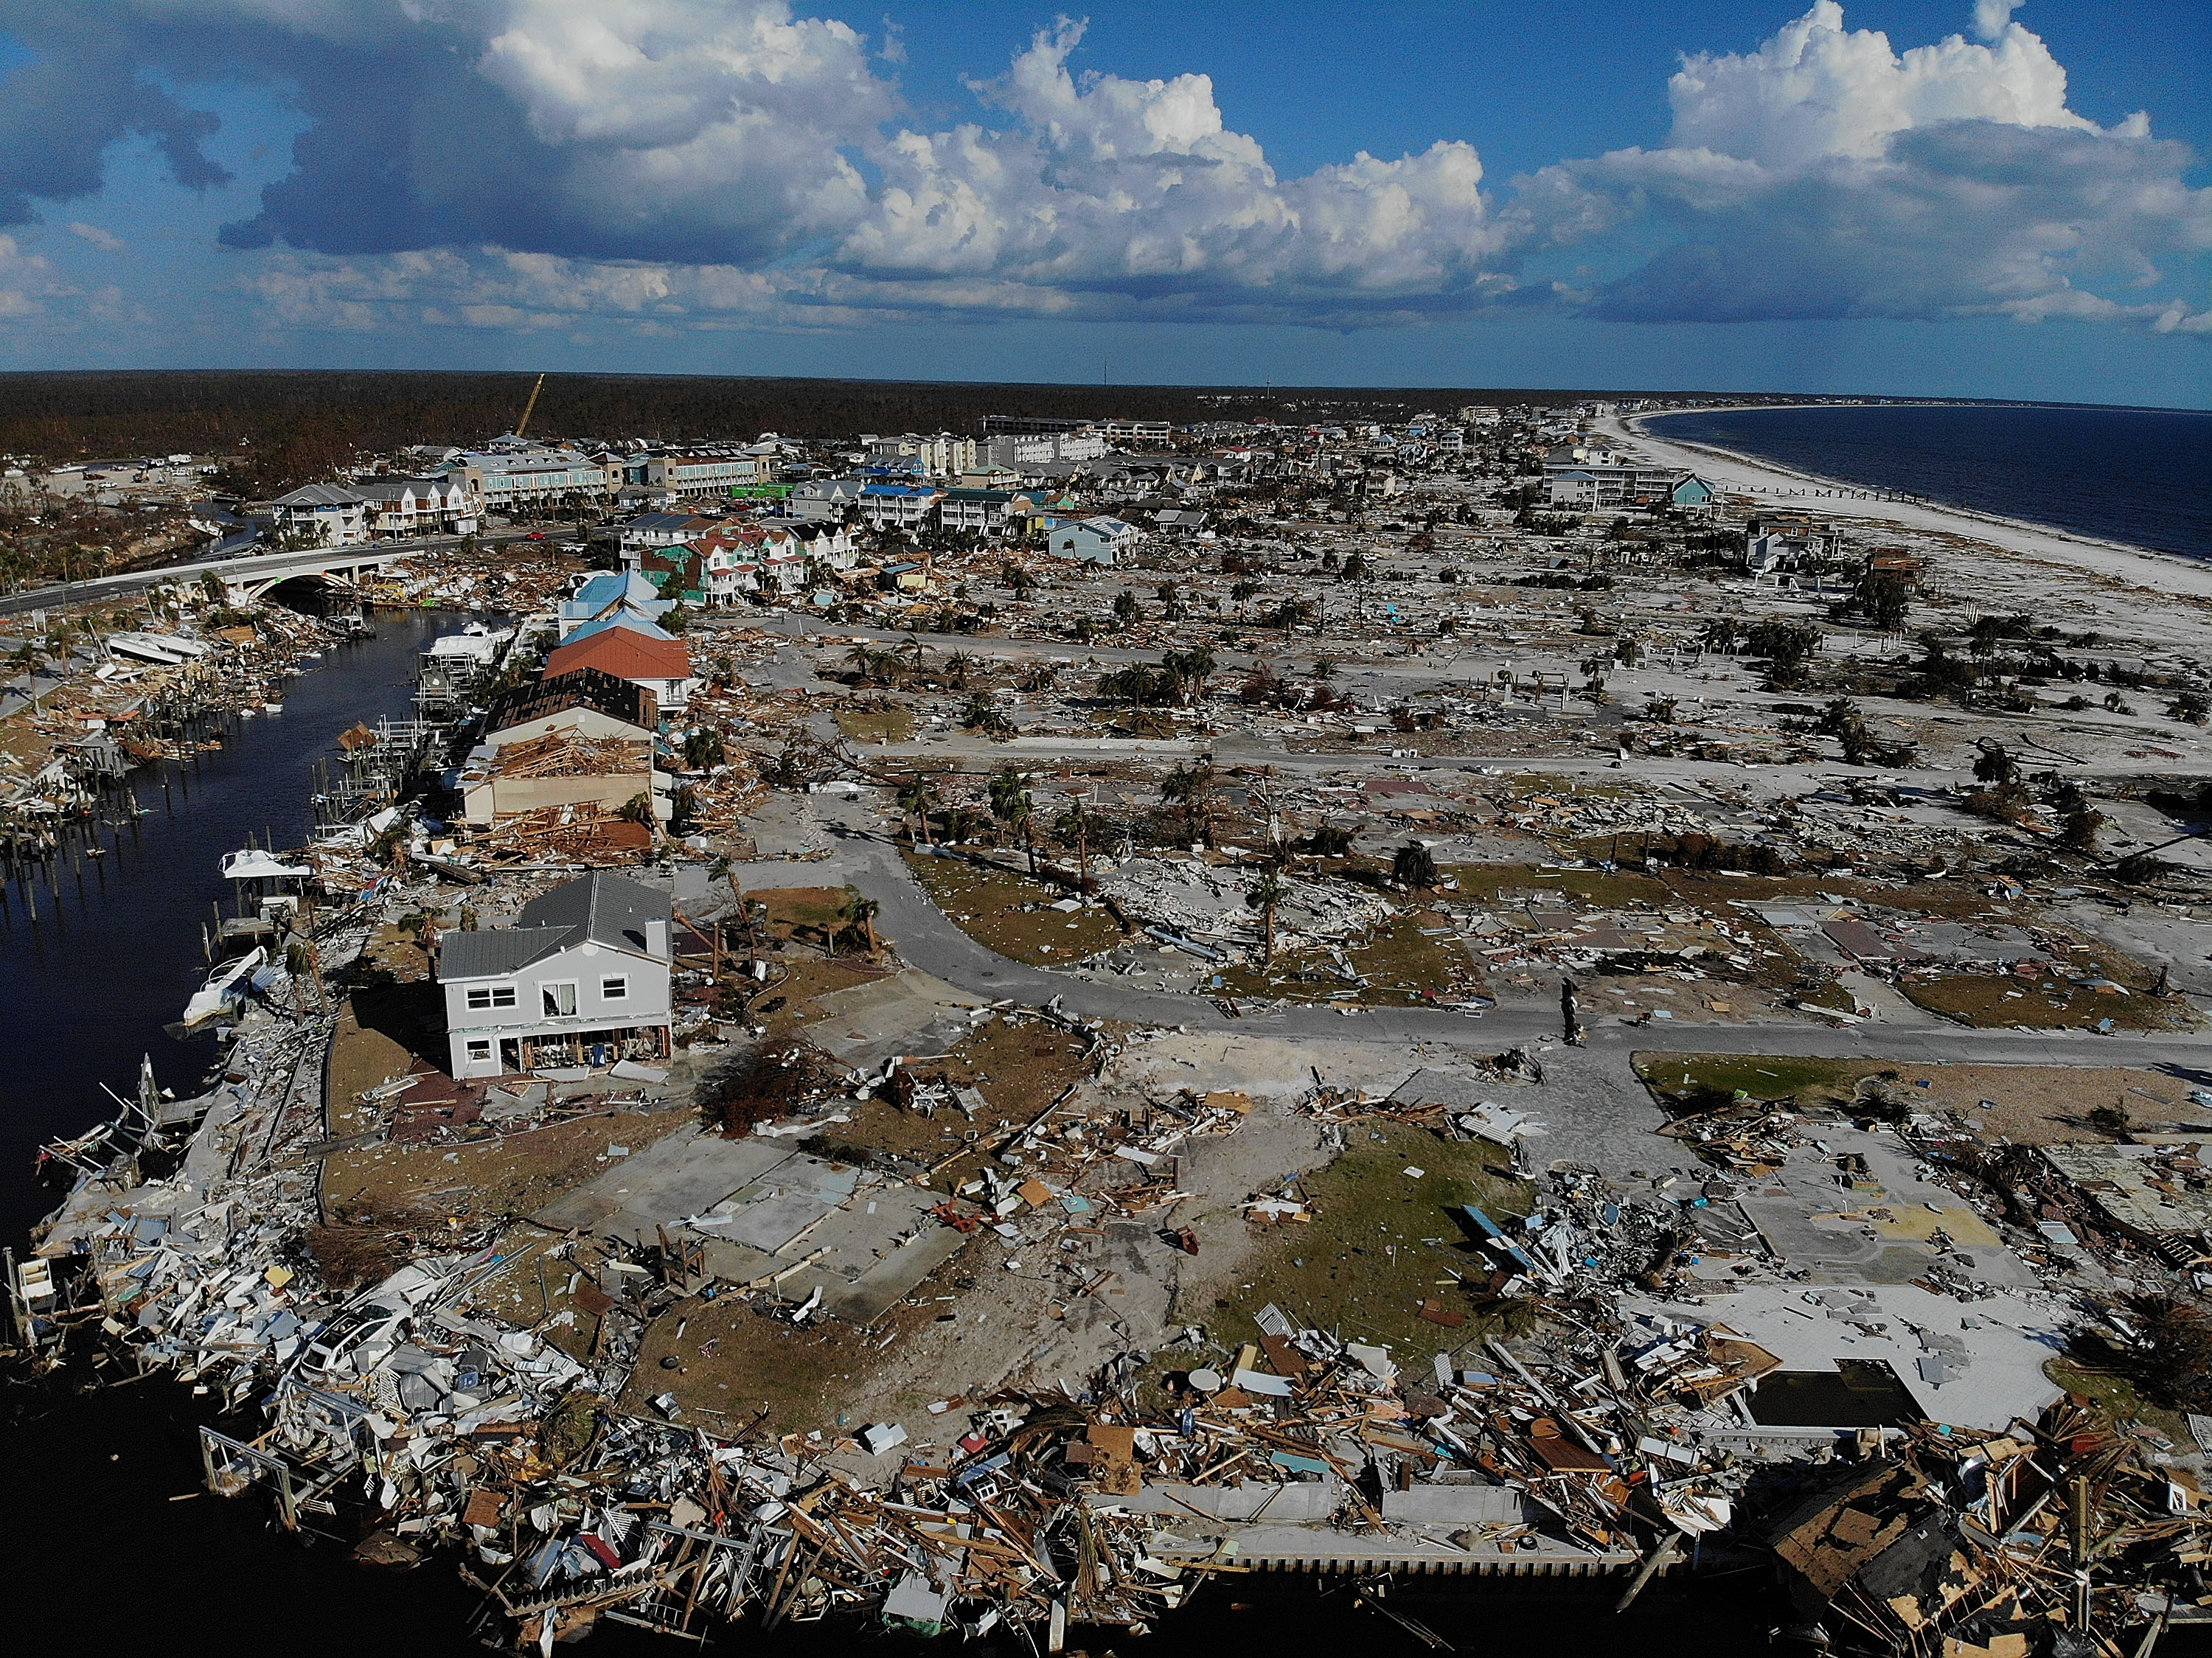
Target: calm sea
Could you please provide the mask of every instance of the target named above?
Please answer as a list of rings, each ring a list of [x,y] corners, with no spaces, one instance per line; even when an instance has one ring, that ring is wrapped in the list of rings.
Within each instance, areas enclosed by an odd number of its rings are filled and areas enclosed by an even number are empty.
[[[1654,422],[1654,434],[1715,446],[1826,477],[1888,489],[2160,551],[2212,558],[2212,413],[2014,406],[1857,406],[1796,407],[1668,415]]]

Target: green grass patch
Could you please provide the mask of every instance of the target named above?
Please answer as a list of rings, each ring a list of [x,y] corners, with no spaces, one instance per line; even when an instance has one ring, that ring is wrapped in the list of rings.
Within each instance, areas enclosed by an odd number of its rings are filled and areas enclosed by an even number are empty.
[[[2183,1450],[2194,1447],[2194,1438],[2179,1414],[2144,1400],[2127,1377],[2082,1367],[2066,1358],[2055,1358],[2044,1363],[2044,1373],[2055,1385],[2089,1399],[2117,1432],[2130,1422],[2139,1422],[2164,1435]]]
[[[1346,1151],[1300,1182],[1315,1218],[1308,1224],[1278,1224],[1261,1234],[1257,1249],[1238,1264],[1234,1282],[1215,1286],[1214,1332],[1225,1341],[1249,1339],[1252,1315],[1272,1301],[1308,1325],[1394,1348],[1402,1363],[1417,1366],[1425,1354],[1462,1348],[1491,1329],[1457,1278],[1488,1277],[1488,1258],[1470,1246],[1468,1230],[1450,1212],[1455,1206],[1474,1204],[1498,1220],[1530,1212],[1534,1188],[1507,1173],[1508,1152],[1487,1141],[1454,1142],[1397,1122],[1368,1125],[1355,1121],[1346,1127]],[[1452,1329],[1419,1317],[1419,1303],[1432,1297],[1468,1319]],[[1409,1166],[1425,1171],[1419,1179],[1404,1173]]]
[[[768,931],[773,938],[824,943],[828,929],[839,922],[851,894],[842,887],[746,890],[746,900],[764,903],[768,909]]]
[[[1900,887],[1820,871],[1779,876],[1725,875],[1664,865],[1653,875],[1641,872],[1641,835],[1626,832],[1618,837],[1594,837],[1578,845],[1582,855],[1594,862],[1617,854],[1622,867],[1615,871],[1542,869],[1527,863],[1452,865],[1463,895],[1478,902],[1492,902],[1499,887],[1560,890],[1577,900],[1607,908],[1647,903],[1660,906],[1688,905],[1733,916],[1729,902],[1813,901],[1826,894],[1948,920],[2012,922],[2036,920],[2030,908],[1990,899],[1975,886],[1951,881],[1923,881]]]
[[[824,1016],[812,999],[882,979],[884,973],[862,971],[833,960],[818,960],[800,957],[779,960],[777,975],[772,984],[754,994],[749,1005],[750,1016],[764,1024],[771,1035],[781,1035]]]
[[[1103,906],[1064,912],[1048,907],[1066,896],[1060,888],[1024,874],[979,865],[957,858],[908,855],[906,863],[940,909],[974,939],[1000,954],[1031,965],[1067,965],[1118,944],[1124,935]]]
[[[915,727],[911,711],[902,707],[895,706],[875,709],[848,709],[837,711],[834,716],[840,732],[848,738],[867,743],[905,743],[912,738]]]
[[[1857,1000],[1850,990],[1838,981],[1831,981],[1816,989],[1803,993],[1798,998],[1800,1005],[1807,1008],[1831,1010],[1848,1014],[1856,1012]]]
[[[1579,902],[1607,908],[1630,908],[1638,904],[1669,905],[1680,902],[1668,883],[1661,878],[1620,870],[1611,873],[1600,870],[1549,870],[1523,864],[1453,865],[1446,872],[1457,879],[1462,897],[1478,903],[1494,903],[1501,889],[1560,892]]]
[[[1739,1091],[1758,1098],[1772,1099],[1795,1095],[1803,1101],[1822,1096],[1850,1097],[1858,1080],[1885,1067],[1875,1061],[1806,1057],[1647,1052],[1634,1054],[1632,1062],[1638,1078],[1658,1094],[1676,1098],[1700,1093],[1731,1096]]]
[[[2109,1017],[2115,1029],[2145,1031],[2192,1029],[2197,1022],[2186,1001],[2084,988],[2049,973],[2030,979],[2013,975],[1945,973],[1930,976],[1908,975],[1899,987],[1905,997],[1922,1008],[1977,1028],[2093,1029]],[[2092,967],[2122,982],[2109,963]]]

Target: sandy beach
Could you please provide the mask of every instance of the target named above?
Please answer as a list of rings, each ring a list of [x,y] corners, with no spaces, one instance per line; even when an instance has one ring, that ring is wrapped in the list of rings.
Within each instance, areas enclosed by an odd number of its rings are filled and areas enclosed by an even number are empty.
[[[2212,564],[2067,533],[2055,529],[1957,508],[1881,498],[1863,486],[1812,475],[1716,447],[1668,440],[1644,426],[1642,416],[1601,418],[1593,427],[1656,464],[1694,471],[1729,494],[1866,525],[1893,525],[1901,529],[1969,539],[2006,552],[2111,579],[2166,595],[2212,600]]]

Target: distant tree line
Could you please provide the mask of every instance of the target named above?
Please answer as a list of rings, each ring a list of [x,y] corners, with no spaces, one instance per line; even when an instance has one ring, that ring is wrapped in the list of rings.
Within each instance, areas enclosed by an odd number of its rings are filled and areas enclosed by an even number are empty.
[[[38,456],[47,462],[175,452],[250,455],[238,485],[262,495],[330,476],[368,454],[412,443],[479,444],[514,427],[536,376],[529,373],[313,371],[104,371],[0,374],[0,452]],[[1589,392],[1488,389],[1224,388],[553,374],[530,422],[532,434],[673,441],[752,436],[764,429],[801,437],[920,429],[976,433],[988,412],[1076,419],[1117,416],[1186,422],[1231,419],[1400,419],[1425,408],[1448,415],[1462,404],[1569,404]]]

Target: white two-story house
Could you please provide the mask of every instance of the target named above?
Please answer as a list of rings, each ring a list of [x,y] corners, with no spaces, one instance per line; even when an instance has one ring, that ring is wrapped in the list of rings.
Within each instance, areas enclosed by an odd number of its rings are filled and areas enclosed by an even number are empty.
[[[270,502],[271,516],[279,534],[307,546],[336,548],[363,544],[369,539],[368,501],[357,490],[343,486],[317,483],[294,490]]]
[[[671,1054],[672,903],[667,896],[617,875],[597,872],[554,890],[526,905],[514,926],[447,932],[440,942],[437,977],[444,990],[452,1074],[459,1079],[580,1066],[604,1067],[618,1060],[664,1061]]]

